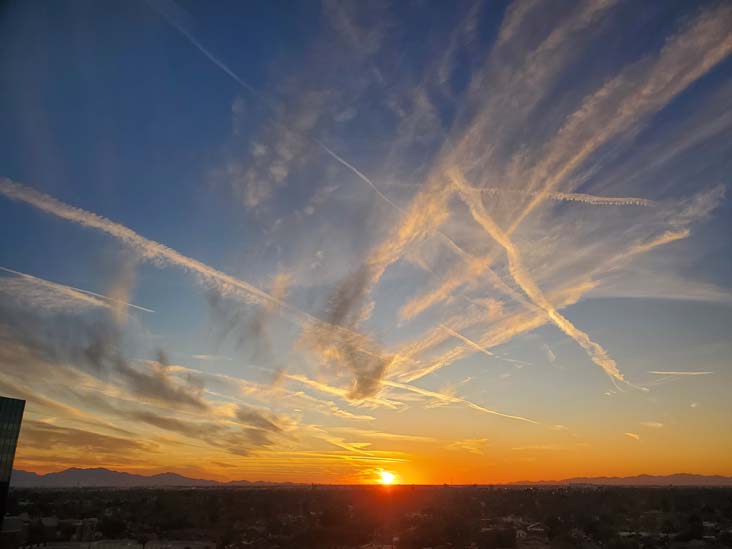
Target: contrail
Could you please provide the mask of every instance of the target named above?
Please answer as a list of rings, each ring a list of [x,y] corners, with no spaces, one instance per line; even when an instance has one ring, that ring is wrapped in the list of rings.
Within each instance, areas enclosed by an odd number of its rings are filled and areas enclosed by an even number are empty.
[[[269,101],[255,88],[240,77],[222,61],[215,56],[198,41],[193,34],[182,22],[182,11],[173,0],[147,0],[150,4],[162,17],[185,37],[208,58],[242,87],[270,106]],[[329,156],[348,169],[372,188],[379,197],[403,214],[407,212],[387,196],[363,173],[320,141],[306,134],[302,135],[315,144]],[[525,299],[502,281],[487,265],[485,269],[492,283],[507,295],[526,305]],[[447,235],[436,229],[435,231],[449,247],[464,259],[471,261],[476,260],[458,245]]]
[[[217,57],[201,43],[182,21],[186,13],[172,0],[147,0],[152,8],[157,12],[173,27],[177,30],[195,47],[243,88],[271,107],[270,101],[253,86],[243,79],[225,63]],[[385,195],[361,172],[318,140],[308,135],[304,134],[306,138],[316,144],[331,157],[346,167],[359,177],[365,181],[386,201],[398,208],[389,198]]]
[[[311,379],[303,375],[283,373],[283,378],[297,382],[326,394],[336,396],[347,401],[351,401],[348,397],[349,391],[338,387],[334,387]],[[379,397],[366,397],[363,402],[378,406],[384,406],[391,409],[398,409],[400,406],[387,399]]]
[[[185,12],[172,0],[148,0],[148,4],[156,11],[172,26],[187,38],[192,45],[193,45],[211,61],[233,79],[241,86],[253,94],[261,98],[259,92],[252,86],[241,78],[222,61],[218,58],[201,43],[197,39],[189,29],[183,23],[182,19]]]
[[[656,248],[689,236],[690,232],[686,229],[674,232],[668,231],[662,235],[645,242],[636,242],[629,251],[622,252],[609,258],[580,280],[561,291],[549,296],[552,303],[556,303],[558,308],[563,308],[577,301],[588,289],[587,284],[596,275],[613,269],[622,264],[631,257],[635,255],[648,252]],[[538,315],[530,316],[531,312],[512,315],[499,324],[498,330],[489,332],[478,341],[479,345],[489,349],[505,342],[516,335],[529,332],[547,323],[549,319],[543,311],[539,311]],[[470,347],[452,349],[432,363],[407,375],[401,375],[400,378],[408,382],[412,382],[438,370],[462,358]]]
[[[657,203],[653,200],[637,197],[610,197],[581,193],[550,192],[546,194],[546,198],[558,201],[567,201],[583,203],[593,205],[628,206],[656,207]],[[537,196],[541,193],[538,191],[530,191],[523,189],[514,189],[491,186],[485,187],[470,187],[473,189],[482,193],[491,194],[508,194],[513,193],[528,196]],[[409,183],[397,182],[391,184],[392,186],[414,188],[419,188],[421,183]]]
[[[567,335],[576,341],[587,353],[593,362],[600,366],[610,376],[621,381],[625,381],[615,362],[603,347],[591,340],[587,334],[576,327],[552,305],[526,270],[518,250],[509,237],[495,222],[490,216],[483,205],[479,194],[472,188],[464,184],[462,175],[454,172],[449,174],[451,181],[470,210],[473,217],[484,229],[505,251],[511,276],[536,306],[543,310],[548,317]]]
[[[505,361],[510,363],[514,363],[524,365],[530,365],[530,363],[504,357],[496,354],[469,338],[452,329],[446,325],[441,323],[440,326],[443,329],[449,334],[475,350],[492,358]]]
[[[319,141],[315,141],[334,159],[349,169],[372,188],[377,194],[380,197],[400,213],[405,216],[409,213],[388,197],[374,184],[372,180],[359,170]],[[489,267],[486,264],[483,268],[494,287],[531,310],[533,304],[528,302],[521,295],[509,286]],[[467,252],[446,234],[437,228],[434,228],[430,230],[444,241],[449,248],[455,252],[461,259],[471,264],[475,263],[478,260]],[[470,344],[478,350],[491,356],[495,356],[485,349],[479,346],[461,334],[445,326],[443,326],[450,334],[465,342],[470,342]],[[475,304],[471,299],[463,298],[471,303]],[[429,268],[427,270],[434,274]]]
[[[412,392],[449,403],[459,404],[463,404],[471,408],[481,412],[506,418],[530,423],[534,424],[538,424],[538,422],[525,417],[507,414],[483,407],[468,400],[457,397],[420,388],[413,385],[386,380],[383,380],[382,383],[387,386]]]
[[[403,215],[408,215],[407,211],[388,197],[374,184],[372,180],[355,167],[319,141],[314,141],[328,154],[337,161],[349,169],[356,175],[370,186],[377,194],[381,198]],[[528,307],[531,307],[521,295],[516,292],[509,286],[491,269],[487,266],[484,266],[491,283],[505,294]],[[434,227],[431,231],[445,242],[449,248],[464,260],[472,264],[478,260],[467,252],[445,233]]]
[[[543,309],[555,323],[580,344],[602,368],[614,378],[623,379],[614,362],[603,348],[589,339],[588,335],[576,328],[553,307],[546,300],[531,279],[523,276],[524,272],[520,259],[508,240],[509,247],[505,246],[514,279],[522,288],[536,305]],[[578,193],[559,193],[554,191],[558,181],[572,169],[603,141],[606,135],[613,135],[618,129],[614,127],[605,130],[603,137],[593,139],[560,170],[541,191],[529,193],[534,197],[530,205],[518,216],[505,236],[510,235],[531,210],[545,198],[580,201],[592,204],[602,204],[651,206],[651,202],[644,199],[620,199],[592,197]],[[155,0],[154,8],[174,27],[208,58],[246,90],[261,98],[257,91],[202,45],[171,11],[176,11],[175,1]],[[376,187],[370,179],[352,165],[316,139],[308,137],[330,156],[367,183],[380,197],[399,210],[404,211]],[[690,78],[682,78],[682,83],[673,86],[674,90],[668,95],[672,97],[687,85],[689,80],[693,80],[719,61],[720,53],[729,49],[729,44],[724,44],[718,48],[713,59],[708,62]],[[445,235],[437,231],[458,254],[465,258],[466,252]],[[642,105],[647,109],[649,105]]]
[[[669,40],[651,66],[646,78],[625,97],[618,97],[618,93],[624,93],[625,72],[621,74],[585,101],[583,107],[572,116],[550,145],[550,153],[534,170],[534,176],[529,182],[528,189],[541,187],[537,194],[533,195],[530,204],[514,218],[506,233],[510,237],[526,217],[545,199],[550,197],[565,178],[570,174],[600,146],[619,133],[635,126],[651,113],[655,112],[688,86],[729,55],[732,50],[732,38],[727,31],[732,12],[726,5],[699,15],[688,29]],[[623,99],[623,116],[605,120],[599,117],[607,100]],[[578,129],[587,124],[587,118],[601,130],[585,142]],[[581,142],[583,146],[577,151],[577,142]]]
[[[304,328],[317,329],[327,328],[355,343],[359,353],[381,357],[370,348],[370,341],[366,336],[347,327],[329,323],[307,313],[279,298],[268,293],[245,281],[222,272],[200,261],[184,255],[179,252],[160,243],[146,238],[125,226],[96,214],[64,203],[50,196],[5,178],[0,178],[0,193],[11,199],[26,203],[40,210],[85,227],[92,228],[112,236],[158,266],[175,265],[195,274],[201,284],[217,291],[223,296],[235,295],[250,303],[271,307],[277,307],[280,312],[287,313],[287,318]]]
[[[152,7],[170,24],[180,32],[195,46],[228,75],[248,91],[255,95],[258,99],[266,101],[264,97],[251,85],[238,76],[234,71],[208,51],[181,22],[180,8],[175,4],[174,0],[148,0]],[[314,143],[332,158],[345,167],[366,183],[385,201],[404,215],[405,210],[387,196],[363,173],[320,141],[306,134],[302,135]],[[436,231],[451,248],[461,256],[473,258],[444,233]],[[175,10],[175,15],[170,13]],[[166,4],[165,8],[160,4]]]
[[[467,345],[473,348],[477,351],[487,355],[488,356],[494,358],[502,358],[499,357],[489,350],[482,347],[478,344],[472,340],[462,335],[454,330],[443,324],[440,324],[441,327],[452,336],[460,340]]]
[[[629,206],[655,207],[657,205],[655,201],[643,198],[633,197],[607,197],[581,193],[548,192],[545,197],[557,201],[570,201],[594,205]],[[504,189],[497,187],[479,187],[474,189],[483,193],[495,194],[508,193],[518,193],[530,196],[538,196],[542,193],[535,191]]]
[[[224,296],[234,294],[244,297],[247,301],[261,305],[276,306],[290,314],[291,319],[302,325],[329,326],[329,324],[275,297],[245,281],[224,273],[195,259],[189,257],[160,243],[146,238],[127,227],[91,212],[64,203],[50,196],[5,178],[0,178],[0,194],[12,199],[28,204],[40,210],[83,226],[101,231],[115,238],[136,251],[144,258],[159,265],[166,264],[174,265],[196,274],[202,283],[217,290]],[[339,326],[331,326],[352,336],[364,337],[362,335]]]
[[[654,201],[647,199],[635,197],[606,197],[593,195],[582,193],[571,193],[553,192],[548,194],[548,198],[555,200],[572,201],[595,205],[619,205],[634,206],[653,207],[657,205]]]
[[[245,281],[224,273],[202,262],[184,255],[158,242],[146,238],[125,226],[91,212],[64,203],[52,197],[5,178],[0,178],[0,193],[12,199],[26,203],[40,210],[83,226],[101,231],[119,240],[139,253],[143,258],[159,265],[166,264],[174,265],[195,273],[201,283],[218,291],[224,296],[234,294],[244,298],[248,302],[266,306],[275,306],[289,314],[289,319],[303,327],[327,327],[360,343],[358,351],[368,354],[373,354],[364,343],[368,340],[364,335],[342,326],[330,324],[311,315],[268,293]]]
[[[100,298],[106,301],[119,304],[142,311],[151,313],[155,313],[154,310],[127,302],[115,299],[108,296],[91,291],[46,280],[24,273],[0,266],[0,270],[26,279],[38,284],[56,289],[74,297],[80,297],[73,294],[76,292],[97,298]],[[106,304],[100,303],[95,301],[90,303],[96,305],[101,305],[106,306]]]
[[[542,203],[549,193],[556,191],[563,181],[603,145],[620,134],[631,130],[648,117],[662,108],[715,66],[729,57],[732,52],[732,36],[729,31],[732,20],[732,10],[728,3],[720,3],[719,7],[702,12],[686,30],[671,38],[659,52],[653,65],[644,73],[643,78],[635,79],[632,89],[628,93],[627,82],[630,75],[623,72],[607,83],[585,101],[581,109],[569,119],[559,132],[550,152],[534,173],[529,187],[534,188],[540,185],[540,189],[523,211],[513,220],[507,234],[511,235],[531,212]],[[588,121],[600,130],[585,138],[581,129],[589,125]],[[559,160],[561,167],[547,176],[546,169]],[[606,108],[620,99],[622,108]]]
[[[238,393],[265,402],[270,402],[272,397],[270,393],[274,388],[270,385],[268,386],[224,374],[210,372],[178,365],[172,365],[168,368],[173,371],[196,375],[211,378],[224,383],[229,387],[236,387]],[[277,387],[276,392],[284,392],[284,398],[302,399],[310,404],[315,404],[315,408],[322,413],[328,412],[337,416],[352,419],[370,421],[376,419],[371,416],[351,413],[340,408],[332,401],[319,399],[301,391],[291,391],[282,387]],[[211,395],[246,404],[246,401],[228,394],[217,393],[206,390]]]
[[[387,196],[364,174],[355,167],[318,140],[313,140],[328,154],[334,159],[350,170],[361,179],[367,183],[379,196],[393,207],[403,213],[405,212],[402,207],[394,202]]]
[[[649,371],[648,373],[657,375],[678,376],[691,376],[710,375],[714,373],[710,371]]]

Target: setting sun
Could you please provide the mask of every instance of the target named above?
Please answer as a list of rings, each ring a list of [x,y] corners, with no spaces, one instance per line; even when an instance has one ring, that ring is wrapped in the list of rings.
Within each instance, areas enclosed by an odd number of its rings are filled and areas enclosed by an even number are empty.
[[[386,471],[381,471],[380,474],[380,483],[384,485],[390,485],[394,483],[396,478],[396,477],[393,473]]]

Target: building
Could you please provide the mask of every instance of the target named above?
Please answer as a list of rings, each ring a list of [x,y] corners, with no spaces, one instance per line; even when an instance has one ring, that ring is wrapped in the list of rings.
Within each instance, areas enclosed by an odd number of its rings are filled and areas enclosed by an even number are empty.
[[[0,526],[6,511],[6,504],[10,480],[17,443],[19,433],[25,404],[24,400],[0,397]]]

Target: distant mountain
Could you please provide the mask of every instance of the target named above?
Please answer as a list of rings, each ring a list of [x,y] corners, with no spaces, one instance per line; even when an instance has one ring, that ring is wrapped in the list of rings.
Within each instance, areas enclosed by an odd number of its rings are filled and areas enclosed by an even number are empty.
[[[118,488],[147,487],[223,487],[246,486],[270,486],[281,485],[276,483],[242,481],[220,482],[213,480],[191,478],[170,472],[147,476],[110,470],[105,468],[72,468],[62,471],[41,475],[21,470],[12,470],[11,486],[21,488],[103,487]],[[643,475],[626,477],[579,477],[553,481],[525,481],[509,483],[513,486],[557,486],[580,485],[615,486],[732,486],[732,477],[699,475],[682,473],[664,476]]]
[[[27,486],[35,486],[41,477],[37,473],[13,469],[10,482],[12,486],[24,487]]]
[[[36,473],[19,470],[13,470],[11,478],[11,486],[18,487],[42,487],[49,488],[72,487],[114,487],[118,488],[137,487],[193,487],[259,485],[267,483],[251,483],[247,481],[234,481],[226,483],[210,480],[189,478],[175,473],[164,473],[148,476],[110,470],[105,468],[72,468],[62,471],[40,475]]]
[[[513,485],[540,486],[555,485],[591,485],[614,486],[732,486],[732,477],[728,477],[713,475],[702,475],[682,473],[662,476],[644,475],[624,477],[579,477],[553,481],[523,481],[511,483]]]

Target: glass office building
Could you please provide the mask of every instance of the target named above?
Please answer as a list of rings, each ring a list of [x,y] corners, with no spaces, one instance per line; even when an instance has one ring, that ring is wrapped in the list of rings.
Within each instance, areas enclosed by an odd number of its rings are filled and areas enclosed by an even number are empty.
[[[25,405],[25,401],[11,398],[0,397],[0,525],[5,514],[7,496],[19,432],[21,425],[22,417]]]

